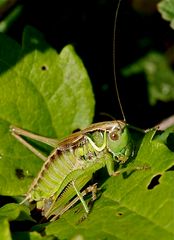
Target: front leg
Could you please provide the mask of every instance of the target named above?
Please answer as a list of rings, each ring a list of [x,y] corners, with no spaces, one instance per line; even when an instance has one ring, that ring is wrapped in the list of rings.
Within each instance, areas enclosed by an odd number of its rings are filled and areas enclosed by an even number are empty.
[[[112,176],[114,173],[115,169],[114,168],[115,162],[111,154],[106,154],[105,159],[105,164],[109,175]]]
[[[131,172],[142,170],[145,170],[150,169],[150,166],[146,165],[143,165],[141,166],[127,167],[117,171],[113,172],[112,176],[117,176],[128,171]]]
[[[112,156],[113,155],[107,154],[105,158],[105,165],[106,163],[107,170],[110,176],[117,176],[128,171],[131,172],[142,170],[150,169],[150,166],[143,164],[145,165],[139,166],[129,166],[117,171],[116,172],[114,168],[115,162],[115,161]]]

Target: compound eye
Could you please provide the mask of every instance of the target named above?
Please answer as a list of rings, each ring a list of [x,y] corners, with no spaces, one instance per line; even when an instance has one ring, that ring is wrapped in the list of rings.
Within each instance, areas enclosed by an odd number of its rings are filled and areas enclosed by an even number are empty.
[[[111,140],[115,141],[118,140],[119,136],[117,131],[112,131],[110,134],[110,136]]]

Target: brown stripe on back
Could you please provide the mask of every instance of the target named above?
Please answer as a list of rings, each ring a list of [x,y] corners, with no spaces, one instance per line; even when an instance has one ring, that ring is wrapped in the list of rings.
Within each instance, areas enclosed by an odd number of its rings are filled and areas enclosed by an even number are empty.
[[[50,164],[54,162],[57,158],[58,157],[62,154],[62,151],[60,149],[56,149],[52,154],[52,155],[49,156],[47,161],[46,161],[44,166],[45,166],[45,169],[42,170],[44,171],[46,169],[47,170],[49,168]]]

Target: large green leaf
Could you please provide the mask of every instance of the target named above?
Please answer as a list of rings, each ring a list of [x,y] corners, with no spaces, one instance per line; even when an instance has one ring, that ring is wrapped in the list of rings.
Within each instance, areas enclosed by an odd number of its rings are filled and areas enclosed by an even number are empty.
[[[102,188],[104,191],[99,199],[95,203],[93,209],[86,220],[79,224],[78,223],[82,214],[77,214],[76,209],[71,210],[54,223],[49,224],[46,228],[46,234],[53,234],[60,239],[70,239],[76,236],[80,236],[84,239],[128,239],[135,240],[140,239],[147,240],[164,239],[169,240],[174,238],[174,184],[173,186],[174,176],[173,171],[167,171],[174,163],[174,153],[169,150],[165,145],[157,140],[152,140],[155,131],[149,131],[146,135],[142,143],[137,156],[133,163],[128,165],[132,170],[132,167],[149,166],[149,169],[138,171],[128,171],[116,177],[111,177],[103,184]]]
[[[15,42],[4,35],[0,35],[0,42],[2,47],[0,50],[0,155],[1,159],[0,164],[0,194],[14,196],[24,194],[27,190],[29,185],[40,169],[42,165],[42,161],[38,159],[23,146],[12,137],[9,131],[9,126],[13,124],[42,135],[61,138],[69,134],[74,130],[78,128],[84,128],[92,122],[94,110],[94,99],[92,90],[88,75],[80,59],[76,54],[72,46],[68,45],[59,54],[46,43],[41,34],[31,27],[28,27],[24,30],[22,48]]]

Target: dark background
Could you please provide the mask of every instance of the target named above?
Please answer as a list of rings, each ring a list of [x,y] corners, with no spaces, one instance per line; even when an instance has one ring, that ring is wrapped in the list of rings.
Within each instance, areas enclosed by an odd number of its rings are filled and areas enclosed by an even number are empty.
[[[26,25],[30,25],[36,28],[43,33],[47,41],[59,52],[67,44],[73,44],[77,52],[82,59],[87,69],[91,79],[94,91],[96,102],[96,112],[94,121],[108,120],[108,117],[100,115],[103,113],[109,114],[118,119],[122,119],[116,93],[113,72],[113,39],[114,19],[118,0],[91,0],[37,1],[31,0],[29,1],[18,1],[24,5],[23,11],[19,18],[13,24],[7,34],[21,43],[23,29]],[[153,6],[147,7],[138,7],[136,1],[122,0],[119,11],[116,34],[116,56],[115,54],[116,62],[117,82],[121,100],[127,121],[129,123],[138,127],[147,128],[153,126],[163,119],[169,116],[173,113],[173,103],[165,103],[159,102],[156,106],[152,107],[148,104],[147,88],[145,79],[143,74],[129,78],[123,78],[120,73],[120,69],[133,62],[152,50],[155,50],[166,53],[173,44],[174,40],[174,33],[170,28],[168,23],[161,19],[161,15],[155,10],[155,1],[151,0]]]

